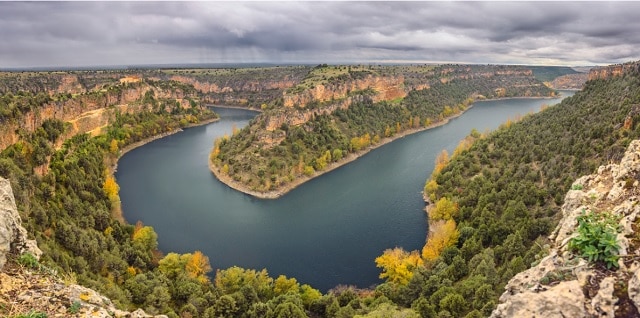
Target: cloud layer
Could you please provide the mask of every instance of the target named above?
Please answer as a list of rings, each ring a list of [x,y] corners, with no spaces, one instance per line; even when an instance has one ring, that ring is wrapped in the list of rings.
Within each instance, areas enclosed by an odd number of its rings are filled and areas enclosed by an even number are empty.
[[[0,2],[0,68],[15,67],[120,65],[186,63],[311,63],[423,61],[443,62],[583,65],[616,63],[640,59],[640,2],[285,2],[69,2]]]

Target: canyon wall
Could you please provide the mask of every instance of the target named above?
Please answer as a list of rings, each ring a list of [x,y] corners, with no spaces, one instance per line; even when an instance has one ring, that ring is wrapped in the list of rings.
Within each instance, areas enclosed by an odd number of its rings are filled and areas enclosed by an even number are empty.
[[[190,107],[190,102],[185,98],[192,97],[180,89],[162,89],[143,82],[132,84],[121,84],[110,89],[85,93],[63,101],[53,101],[26,113],[17,121],[4,123],[0,129],[0,151],[19,140],[18,132],[21,128],[33,133],[46,119],[56,119],[72,123],[72,129],[71,134],[84,133],[89,132],[106,125],[112,121],[116,110],[125,113],[130,113],[145,110],[148,106],[141,103],[147,92],[152,91],[156,98],[176,100],[183,108]]]
[[[332,83],[324,85],[320,84],[314,87],[297,94],[284,94],[283,98],[285,107],[298,107],[302,108],[306,105],[312,102],[325,102],[333,100],[343,99],[351,93],[371,89],[376,93],[372,96],[374,102],[397,99],[405,97],[406,93],[404,89],[404,78],[401,76],[380,76],[368,75],[361,79],[355,79],[342,82]]]
[[[620,76],[627,72],[635,71],[636,72],[640,72],[640,62],[629,62],[631,63],[620,64],[601,67],[597,67],[590,70],[588,77],[588,80],[601,79],[606,79],[612,77]]]

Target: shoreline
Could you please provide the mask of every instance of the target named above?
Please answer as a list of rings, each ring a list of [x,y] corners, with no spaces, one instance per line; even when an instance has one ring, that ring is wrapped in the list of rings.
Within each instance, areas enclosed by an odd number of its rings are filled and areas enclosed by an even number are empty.
[[[260,109],[256,109],[248,107],[241,106],[227,105],[222,105],[208,104],[205,106],[210,107],[224,108],[233,109],[238,109],[252,111],[260,113],[264,112]]]
[[[219,181],[233,189],[260,199],[277,199],[310,180],[348,164],[365,155],[369,152],[400,138],[420,132],[439,127],[446,124],[451,120],[456,118],[462,115],[474,106],[476,102],[515,99],[549,99],[562,98],[561,94],[556,96],[522,97],[510,97],[490,99],[480,99],[475,101],[459,113],[446,118],[441,121],[432,124],[426,127],[415,128],[409,129],[390,137],[386,137],[382,139],[375,145],[371,145],[365,149],[357,153],[351,153],[338,162],[333,162],[321,171],[316,171],[312,176],[302,176],[276,190],[262,192],[249,189],[246,185],[234,180],[227,175],[223,175],[221,171],[207,158],[209,169]]]

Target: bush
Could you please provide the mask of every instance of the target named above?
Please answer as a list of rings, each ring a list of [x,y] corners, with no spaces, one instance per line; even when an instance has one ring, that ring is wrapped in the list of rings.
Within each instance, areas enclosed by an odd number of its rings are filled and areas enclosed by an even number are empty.
[[[593,263],[604,262],[607,268],[618,267],[618,252],[620,247],[616,239],[616,236],[620,229],[618,218],[610,213],[597,213],[593,212],[587,213],[583,212],[578,218],[578,236],[572,238],[568,246],[582,257]]]
[[[28,253],[21,254],[17,261],[20,265],[30,268],[36,269],[40,266],[38,261],[36,257],[30,253],[26,252]]]

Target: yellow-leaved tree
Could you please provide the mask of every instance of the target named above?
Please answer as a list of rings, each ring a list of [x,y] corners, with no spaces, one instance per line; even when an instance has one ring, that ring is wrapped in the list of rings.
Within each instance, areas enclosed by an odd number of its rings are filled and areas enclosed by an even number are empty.
[[[452,219],[445,221],[434,221],[430,222],[430,227],[427,242],[423,248],[422,253],[422,258],[426,261],[434,261],[446,247],[456,244],[459,236],[459,233],[456,228],[456,222]]]
[[[424,190],[425,195],[431,202],[435,201],[436,197],[436,192],[438,188],[438,184],[437,183],[434,179],[430,179],[425,185]]]
[[[449,160],[449,155],[447,151],[446,150],[442,150],[436,158],[435,162],[435,166],[433,171],[432,174],[432,178],[441,172],[442,169],[448,164]]]
[[[112,139],[109,146],[109,151],[113,154],[117,154],[119,149],[119,145],[117,140],[116,139]]]
[[[113,176],[109,175],[108,174],[103,185],[103,188],[108,197],[112,202],[118,200],[118,197],[119,187],[116,182]]]
[[[375,259],[376,266],[382,268],[383,272],[380,274],[380,278],[385,279],[390,282],[396,283],[402,285],[406,285],[412,277],[415,268],[422,265],[423,261],[417,251],[408,252],[398,247],[385,250],[383,254]]]
[[[274,293],[277,295],[282,295],[286,294],[290,292],[298,293],[300,286],[295,278],[288,278],[283,275],[279,275],[274,281]]]
[[[209,258],[200,251],[195,251],[188,260],[185,266],[185,269],[189,277],[194,278],[203,283],[208,282],[208,277],[205,275],[210,272],[212,269],[209,262]]]
[[[445,197],[438,200],[435,204],[435,206],[430,208],[428,214],[429,212],[429,219],[433,221],[444,220],[448,220],[452,219],[457,216],[459,209],[458,204]]]

